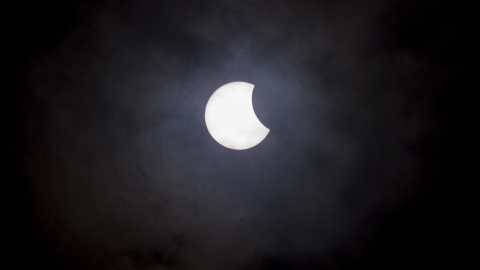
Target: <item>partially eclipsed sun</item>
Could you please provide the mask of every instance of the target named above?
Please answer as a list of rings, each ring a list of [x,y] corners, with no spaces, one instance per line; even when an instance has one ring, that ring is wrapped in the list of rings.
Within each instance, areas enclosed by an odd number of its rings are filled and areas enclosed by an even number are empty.
[[[205,112],[205,119],[207,128],[212,137],[220,144],[225,147],[236,150],[243,150],[251,148],[257,145],[265,139],[270,130],[261,123],[254,112],[252,101],[252,97],[254,85],[244,82],[232,82],[222,86],[213,93],[207,104]]]

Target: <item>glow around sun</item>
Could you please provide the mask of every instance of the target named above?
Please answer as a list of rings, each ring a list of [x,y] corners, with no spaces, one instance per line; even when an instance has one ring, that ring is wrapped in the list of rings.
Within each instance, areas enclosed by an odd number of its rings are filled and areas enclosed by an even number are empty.
[[[236,150],[243,150],[251,148],[257,145],[265,139],[270,130],[263,125],[257,117],[254,111],[252,101],[252,97],[254,85],[246,82],[232,82],[222,86],[215,91],[210,98],[207,104],[205,112],[205,119],[207,128],[212,137],[220,144],[225,147]]]

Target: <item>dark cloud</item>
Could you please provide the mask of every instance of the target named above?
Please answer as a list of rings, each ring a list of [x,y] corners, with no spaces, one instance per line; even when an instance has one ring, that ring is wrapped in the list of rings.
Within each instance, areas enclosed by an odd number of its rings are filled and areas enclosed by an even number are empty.
[[[446,226],[437,224],[444,213],[435,207],[442,206],[452,161],[443,156],[451,150],[448,101],[456,101],[451,91],[461,78],[465,55],[456,42],[467,36],[459,17],[462,5],[443,2],[418,1],[414,3],[375,0],[353,3],[346,1],[124,1],[84,2],[65,5],[60,13],[49,11],[49,5],[38,7],[46,16],[27,13],[29,25],[18,30],[29,34],[18,38],[14,71],[14,139],[12,168],[16,175],[12,199],[15,234],[12,240],[14,258],[33,257],[36,265],[62,269],[302,269],[402,268],[415,262],[428,266],[437,254],[450,254],[451,237],[435,238]],[[202,118],[207,100],[216,88],[231,81],[246,81],[255,84],[254,105],[258,117],[271,131],[265,141],[248,151],[234,151],[221,147],[209,135]]]

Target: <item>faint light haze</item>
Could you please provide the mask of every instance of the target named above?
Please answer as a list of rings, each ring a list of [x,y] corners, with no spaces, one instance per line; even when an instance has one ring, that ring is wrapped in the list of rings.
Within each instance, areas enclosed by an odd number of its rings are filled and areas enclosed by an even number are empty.
[[[50,269],[230,269],[234,270],[299,269],[382,269],[429,268],[458,265],[457,233],[462,231],[454,198],[460,198],[465,179],[458,175],[455,113],[467,84],[470,31],[464,19],[466,6],[462,1],[237,1],[139,1],[71,1],[64,3],[14,4],[11,11],[22,23],[8,30],[8,94],[8,169],[11,176],[7,181],[7,257],[17,269],[34,267]],[[213,91],[234,80],[255,84],[252,101],[256,117],[270,132],[260,144],[242,152],[220,146],[210,135],[205,122],[205,107]]]

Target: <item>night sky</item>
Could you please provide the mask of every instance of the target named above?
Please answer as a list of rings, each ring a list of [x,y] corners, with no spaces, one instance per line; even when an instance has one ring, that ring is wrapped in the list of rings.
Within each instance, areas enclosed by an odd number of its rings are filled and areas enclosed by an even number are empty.
[[[262,270],[273,269],[430,269],[442,266],[456,266],[463,261],[459,235],[462,230],[459,198],[466,180],[459,173],[457,108],[468,86],[471,30],[466,22],[468,6],[461,1],[282,1],[140,1],[87,1],[18,3],[3,10],[14,17],[6,33],[7,85],[6,93],[8,138],[4,140],[7,152],[4,186],[6,262],[16,265],[13,269],[200,269]],[[264,141],[252,149],[237,151],[222,147],[211,137],[205,125],[204,110],[210,95],[219,87],[234,80],[254,83],[253,105],[258,118],[271,131]]]

